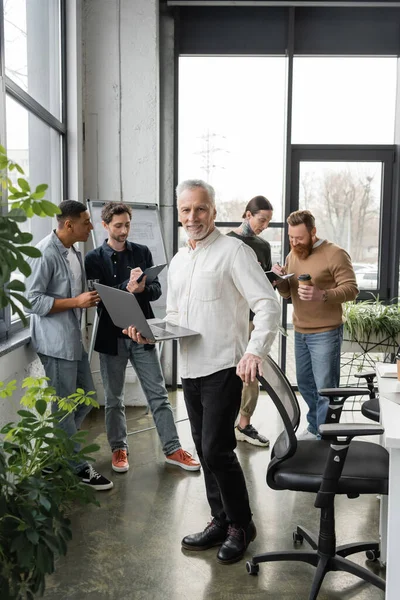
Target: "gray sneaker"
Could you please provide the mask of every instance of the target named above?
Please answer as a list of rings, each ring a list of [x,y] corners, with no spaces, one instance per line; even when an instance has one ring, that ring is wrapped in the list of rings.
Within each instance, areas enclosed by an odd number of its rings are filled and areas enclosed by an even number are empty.
[[[263,436],[250,424],[243,428],[241,428],[238,424],[235,428],[235,435],[237,441],[244,441],[256,446],[265,447],[269,447],[270,443],[268,439]]]

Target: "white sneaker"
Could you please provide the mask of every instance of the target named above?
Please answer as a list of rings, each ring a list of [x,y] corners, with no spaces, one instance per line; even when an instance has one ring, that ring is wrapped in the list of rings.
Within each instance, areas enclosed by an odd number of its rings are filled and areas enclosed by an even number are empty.
[[[309,440],[316,440],[318,435],[314,434],[307,429],[306,428],[303,432],[296,436],[298,441]]]

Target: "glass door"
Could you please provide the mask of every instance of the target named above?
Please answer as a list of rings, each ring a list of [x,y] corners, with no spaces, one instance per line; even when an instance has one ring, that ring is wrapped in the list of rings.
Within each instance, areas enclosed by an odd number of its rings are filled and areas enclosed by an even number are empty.
[[[335,243],[345,249],[351,257],[361,297],[365,299],[378,295],[383,299],[390,299],[390,276],[389,245],[390,218],[384,218],[384,214],[388,216],[391,194],[394,151],[386,148],[382,151],[378,148],[367,150],[346,147],[342,149],[294,147],[292,167],[291,210],[306,209],[312,212],[316,220],[317,236]]]

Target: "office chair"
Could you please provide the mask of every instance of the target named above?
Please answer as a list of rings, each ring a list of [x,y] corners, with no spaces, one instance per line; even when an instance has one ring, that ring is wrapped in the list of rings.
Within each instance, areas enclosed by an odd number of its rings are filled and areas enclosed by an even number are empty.
[[[376,422],[380,422],[380,412],[379,399],[377,395],[376,396],[374,381],[376,373],[372,371],[370,372],[366,372],[358,373],[354,375],[357,378],[364,378],[367,384],[367,387],[369,391],[370,399],[364,402],[361,406],[361,413],[366,417]]]
[[[385,581],[365,568],[350,561],[346,557],[355,553],[365,551],[375,553],[379,551],[379,543],[365,542],[336,546],[334,498],[336,494],[345,494],[351,499],[363,494],[387,494],[389,457],[386,449],[374,443],[352,440],[357,436],[377,435],[383,433],[383,428],[376,424],[349,424],[331,423],[320,426],[321,440],[307,440],[297,441],[295,434],[300,422],[300,411],[297,399],[286,377],[272,359],[268,358],[263,364],[263,376],[257,376],[262,388],[266,391],[274,403],[282,419],[284,428],[275,442],[267,472],[267,484],[273,489],[316,493],[315,507],[320,509],[320,528],[318,538],[306,529],[298,526],[293,534],[294,543],[302,543],[305,539],[311,546],[311,551],[301,550],[270,552],[254,556],[246,565],[247,572],[253,575],[258,573],[260,562],[287,561],[305,562],[316,567],[316,571],[309,595],[309,600],[316,600],[325,575],[328,571],[344,571],[355,575],[385,591]],[[336,421],[338,412],[333,410]]]

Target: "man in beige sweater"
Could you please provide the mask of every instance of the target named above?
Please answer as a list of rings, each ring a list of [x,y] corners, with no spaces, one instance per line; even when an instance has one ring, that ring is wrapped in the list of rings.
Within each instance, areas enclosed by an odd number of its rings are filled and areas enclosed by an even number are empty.
[[[295,350],[296,370],[298,387],[309,408],[307,416],[308,428],[299,438],[304,439],[317,438],[319,425],[325,422],[329,399],[318,394],[318,389],[325,388],[338,387],[340,380],[340,351],[343,334],[342,313],[342,303],[356,298],[358,291],[356,280],[350,257],[345,250],[333,243],[317,237],[314,216],[308,211],[302,210],[291,213],[287,220],[291,250],[286,259],[284,268],[277,264],[272,269],[276,274],[294,273],[293,277],[277,283],[277,289],[284,298],[291,297],[293,305],[293,323],[295,331]],[[311,280],[299,281],[298,276],[309,273]]]

